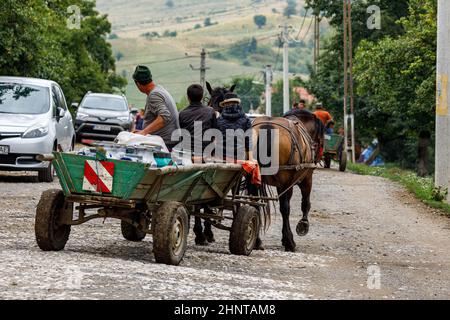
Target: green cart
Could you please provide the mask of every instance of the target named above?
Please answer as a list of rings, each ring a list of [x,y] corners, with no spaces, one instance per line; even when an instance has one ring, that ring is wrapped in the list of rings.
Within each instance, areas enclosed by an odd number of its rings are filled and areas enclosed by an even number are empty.
[[[324,158],[325,168],[331,168],[331,160],[334,160],[339,163],[339,169],[342,173],[346,171],[347,163],[347,155],[345,151],[344,144],[344,137],[336,134],[330,135],[325,135]]]
[[[150,233],[153,237],[153,251],[156,262],[171,265],[178,265],[183,258],[187,247],[187,240],[191,215],[210,221],[213,226],[230,232],[229,247],[232,254],[241,255],[250,255],[255,245],[260,225],[259,207],[267,206],[267,202],[274,199],[247,196],[240,193],[241,182],[245,174],[240,164],[202,164],[183,167],[168,166],[161,168],[153,168],[146,164],[133,162],[103,159],[98,153],[96,157],[89,157],[66,153],[55,152],[54,154],[40,156],[41,160],[52,161],[58,175],[62,190],[49,190],[43,193],[37,207],[35,229],[37,244],[43,251],[58,251],[63,250],[68,240],[72,226],[80,225],[94,219],[112,218],[121,220],[121,229],[123,237],[130,241],[141,241]],[[232,220],[230,225],[226,220]]]

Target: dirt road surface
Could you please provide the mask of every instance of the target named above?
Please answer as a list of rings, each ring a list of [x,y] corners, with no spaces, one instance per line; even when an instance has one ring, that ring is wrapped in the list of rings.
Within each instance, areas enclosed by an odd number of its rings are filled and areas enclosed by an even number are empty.
[[[43,190],[59,187],[58,183],[42,184],[22,174],[0,173],[0,299],[288,299],[377,299],[450,298],[450,219],[437,214],[417,201],[402,188],[382,178],[361,176],[330,171],[319,170],[315,177],[310,234],[304,238],[296,237],[297,253],[285,253],[281,245],[281,216],[277,213],[268,232],[264,236],[265,251],[254,252],[250,257],[231,256],[228,251],[228,236],[226,232],[216,231],[217,243],[206,247],[195,247],[191,231],[188,251],[180,267],[174,267],[156,264],[151,253],[152,245],[151,236],[141,243],[126,242],[121,235],[119,222],[113,220],[97,221],[73,228],[65,251],[50,253],[39,251],[34,238],[34,218],[36,206]],[[291,222],[294,229],[300,215],[300,193],[296,189]]]

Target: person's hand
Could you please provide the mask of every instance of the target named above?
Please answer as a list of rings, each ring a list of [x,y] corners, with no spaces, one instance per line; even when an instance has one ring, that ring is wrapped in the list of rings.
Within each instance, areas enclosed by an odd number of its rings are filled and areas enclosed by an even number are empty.
[[[145,132],[143,131],[136,130],[132,133],[139,135],[146,136]]]

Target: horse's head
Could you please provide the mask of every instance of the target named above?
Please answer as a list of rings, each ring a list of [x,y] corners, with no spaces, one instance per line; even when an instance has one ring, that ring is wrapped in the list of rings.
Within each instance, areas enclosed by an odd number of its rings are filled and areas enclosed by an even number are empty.
[[[213,89],[210,83],[206,82],[207,89],[211,97],[210,101],[209,102],[209,106],[213,107],[216,111],[220,112],[220,108],[219,104],[225,100],[225,95],[228,93],[234,92],[236,85],[234,85],[229,89],[228,89],[224,87],[218,87]]]
[[[308,110],[296,110],[286,117],[288,118],[294,116],[302,122],[306,128],[312,139],[313,140],[316,157],[316,163],[320,161],[321,154],[320,150],[323,150],[325,139],[325,127],[320,119],[316,117],[313,113]]]

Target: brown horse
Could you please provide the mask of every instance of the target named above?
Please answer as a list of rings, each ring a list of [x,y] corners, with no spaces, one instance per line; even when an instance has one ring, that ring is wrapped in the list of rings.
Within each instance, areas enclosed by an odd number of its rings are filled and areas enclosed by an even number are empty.
[[[263,176],[263,184],[277,188],[280,204],[280,210],[283,218],[282,243],[286,251],[294,252],[296,247],[289,219],[291,209],[290,204],[293,194],[293,187],[299,185],[302,195],[301,207],[303,216],[297,225],[296,231],[299,236],[306,236],[309,231],[309,214],[311,207],[310,197],[313,184],[313,173],[316,165],[320,159],[320,150],[323,146],[325,129],[321,121],[311,112],[298,110],[286,114],[284,118],[276,118],[264,117],[256,119],[253,125],[254,130],[253,145],[258,156],[261,146],[265,146],[271,155],[278,155],[277,163],[279,170],[276,174]],[[270,132],[274,132],[278,135],[276,144]],[[262,242],[258,237],[257,247],[262,248]],[[262,170],[267,166],[258,159]],[[262,129],[266,130],[265,134],[261,135]],[[257,195],[256,189],[251,194]]]
[[[299,185],[302,195],[302,210],[303,216],[296,229],[298,235],[303,236],[307,235],[309,231],[309,214],[311,207],[310,197],[313,183],[313,165],[320,161],[319,149],[323,148],[325,128],[322,122],[311,112],[298,110],[286,114],[284,118],[271,118],[267,117],[259,118],[254,122],[253,146],[258,156],[260,146],[265,144],[267,151],[272,148],[273,140],[270,134],[260,136],[260,129],[266,129],[269,134],[274,128],[278,135],[279,141],[277,149],[279,170],[276,174],[263,177],[264,185],[276,186],[280,199],[280,208],[283,218],[283,232],[282,243],[287,251],[295,251],[295,244],[289,222],[290,208],[290,203],[295,185]],[[216,110],[220,110],[219,105],[224,99],[225,93],[234,91],[235,87],[227,88],[214,88],[207,82],[207,87],[211,97],[209,105]],[[194,228],[197,244],[203,244],[207,238],[209,243],[214,239],[210,224],[205,222],[205,233],[203,230],[200,219],[196,219]],[[267,191],[249,186],[249,193],[256,195],[265,195]],[[262,249],[262,242],[259,237],[255,249]],[[262,167],[267,166],[259,161]]]

